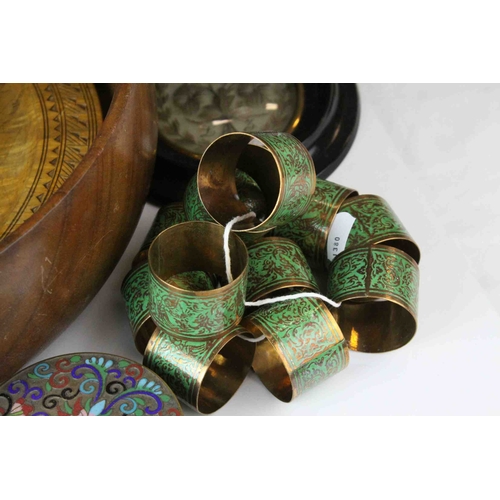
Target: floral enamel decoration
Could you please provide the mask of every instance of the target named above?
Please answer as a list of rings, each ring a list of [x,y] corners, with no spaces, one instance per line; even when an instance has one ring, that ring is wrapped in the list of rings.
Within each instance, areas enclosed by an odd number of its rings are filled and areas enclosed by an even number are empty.
[[[20,372],[10,381],[0,387],[0,415],[67,416],[158,415],[182,415],[182,410],[176,398],[164,381],[148,369],[130,360],[108,355],[90,354],[77,354],[49,359],[32,366]]]

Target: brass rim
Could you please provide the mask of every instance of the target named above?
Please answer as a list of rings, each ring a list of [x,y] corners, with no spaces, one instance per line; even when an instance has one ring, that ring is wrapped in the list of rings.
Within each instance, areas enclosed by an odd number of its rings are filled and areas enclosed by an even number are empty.
[[[380,291],[369,290],[362,293],[358,291],[349,294],[333,296],[332,298],[341,302],[341,306],[331,311],[342,331],[351,350],[363,352],[388,352],[402,347],[412,340],[418,327],[418,321],[416,305],[410,305],[397,297]],[[384,245],[374,245],[373,248],[381,247],[389,253],[394,253],[407,260],[418,270],[418,264],[412,256],[397,248]],[[353,252],[360,248],[352,248]]]
[[[295,379],[296,370],[291,367],[290,363],[284,354],[279,344],[274,338],[271,331],[269,332],[253,322],[249,319],[245,318],[242,322],[243,326],[256,338],[264,335],[265,339],[257,344],[254,356],[253,369],[267,389],[278,399],[286,403],[290,402],[298,396],[298,391]],[[335,318],[323,301],[318,300],[321,311],[328,319],[328,324],[332,325],[337,323]],[[349,361],[349,355],[346,343],[344,343],[344,354],[346,357],[346,366]]]
[[[248,253],[245,245],[239,236],[230,233],[230,239],[235,237],[238,247],[243,254],[241,257],[245,262],[241,270],[232,282],[213,290],[197,291],[191,291],[180,288],[168,282],[168,278],[164,280],[156,271],[156,264],[152,262],[155,257],[154,254],[156,247],[162,239],[171,238],[173,244],[177,243],[173,233],[180,231],[181,226],[185,227],[197,225],[209,225],[216,229],[220,234],[220,245],[222,248],[224,227],[216,223],[201,221],[190,221],[175,225],[165,230],[154,239],[150,247],[148,255],[148,262],[150,271],[153,276],[160,284],[166,288],[189,296],[210,297],[214,297],[222,294],[236,287],[245,277],[248,265]],[[220,274],[215,271],[204,270],[207,272],[215,274]],[[189,269],[193,271],[205,269]],[[185,272],[185,270],[179,272]]]
[[[258,136],[245,132],[233,132],[221,136],[215,140],[207,147],[200,160],[197,177],[197,183],[198,195],[200,200],[208,214],[219,224],[226,224],[219,221],[208,209],[202,195],[202,191],[206,182],[205,174],[206,164],[204,161],[207,155],[213,153],[209,150],[215,146],[220,146],[222,141],[227,141],[227,138],[236,137],[244,137],[248,138],[245,146],[242,150],[249,146],[250,141],[254,140],[258,141],[260,145],[256,147],[261,147],[271,154],[273,159],[273,164],[278,174],[279,180],[279,188],[277,197],[273,207],[266,219],[253,227],[242,229],[237,229],[238,224],[235,225],[233,231],[237,233],[244,233],[249,234],[262,233],[272,228],[261,229],[275,214],[283,200],[284,196],[284,179],[283,168],[278,158],[271,148],[268,147]],[[237,160],[236,161],[230,179],[225,181],[235,185],[235,172]],[[200,184],[203,186],[201,189]]]
[[[256,338],[264,335],[265,339],[260,342],[256,345],[252,367],[266,388],[278,399],[283,402],[288,403],[297,397],[297,391],[292,376],[293,370],[290,365],[279,346],[273,338],[271,334],[249,320],[244,319],[242,323],[245,328],[249,332]]]
[[[365,246],[382,244],[402,251],[408,255],[418,264],[420,259],[421,253],[417,244],[405,230],[406,235],[399,233],[392,235],[387,235],[383,237],[374,237],[370,238],[361,245],[349,246],[348,250]],[[356,194],[354,197],[352,192],[342,203],[341,209],[351,206],[359,201],[376,199],[388,212],[394,214],[397,220],[397,217],[395,213],[385,199],[377,195],[367,194]]]
[[[238,325],[224,332],[224,337],[220,339],[218,345],[199,373],[195,382],[194,399],[190,402],[183,400],[201,414],[210,414],[216,412],[230,400],[238,390],[245,379],[251,367],[256,345],[239,338],[240,334],[248,332]],[[143,364],[147,366],[146,361],[152,354],[157,341],[157,337],[162,334],[161,330],[156,329],[151,337],[145,350]]]
[[[196,410],[202,414],[211,414],[223,407],[231,399],[241,386],[251,368],[256,348],[255,343],[249,343],[238,336],[248,332],[240,326],[235,326],[223,341],[202,371],[197,379],[196,402]]]
[[[147,315],[144,319],[136,329],[133,333],[134,343],[136,348],[141,355],[144,355],[150,340],[152,339],[158,329],[156,325],[150,315]]]

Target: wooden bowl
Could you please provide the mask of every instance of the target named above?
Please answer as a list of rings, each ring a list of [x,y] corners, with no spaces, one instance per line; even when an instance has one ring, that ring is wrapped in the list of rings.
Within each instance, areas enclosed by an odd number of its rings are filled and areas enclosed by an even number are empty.
[[[0,382],[6,380],[19,369],[36,353],[69,325],[82,311],[99,290],[112,271],[126,247],[138,222],[149,188],[157,144],[157,125],[154,86],[150,84],[117,84],[102,88],[100,96],[105,118],[90,149],[64,184],[29,219],[0,241]],[[110,104],[106,114],[106,99]]]

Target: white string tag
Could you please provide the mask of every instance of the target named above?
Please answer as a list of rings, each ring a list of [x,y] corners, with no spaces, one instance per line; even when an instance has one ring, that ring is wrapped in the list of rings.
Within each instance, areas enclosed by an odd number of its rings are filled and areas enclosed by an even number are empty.
[[[250,307],[259,307],[264,305],[307,297],[318,298],[324,301],[334,307],[340,307],[341,304],[334,301],[318,293],[312,292],[304,292],[295,294],[265,299],[253,302],[245,302],[245,306]],[[231,262],[229,244],[229,235],[232,228],[235,224],[248,218],[256,216],[254,212],[251,212],[247,214],[233,218],[225,227],[223,238],[223,244],[227,279],[229,283],[233,281],[231,269]],[[256,343],[265,339],[265,334],[257,338],[252,338],[241,334],[238,336],[249,342]],[[353,220],[352,225],[356,219],[354,217]],[[345,214],[350,216],[350,214]]]

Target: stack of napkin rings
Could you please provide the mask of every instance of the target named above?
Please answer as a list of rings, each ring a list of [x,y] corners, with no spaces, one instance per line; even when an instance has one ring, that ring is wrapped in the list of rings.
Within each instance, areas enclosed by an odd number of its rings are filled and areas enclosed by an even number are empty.
[[[416,329],[419,249],[385,201],[375,196],[360,196],[353,190],[315,178],[314,166],[308,152],[295,137],[283,133],[232,133],[220,137],[209,146],[201,158],[198,173],[188,185],[183,202],[161,207],[144,243],[123,283],[122,288],[137,349],[144,355],[144,364],[165,379],[177,396],[201,413],[212,413],[226,403],[237,390],[251,366],[272,394],[286,402],[346,367],[349,360],[348,348],[368,352],[381,352],[401,347],[411,339]],[[319,297],[303,297],[259,307],[245,307],[245,302],[309,291],[318,293],[319,289],[308,262],[319,271],[328,272],[328,297],[342,305],[331,310]],[[232,282],[226,280],[223,241],[224,226],[236,216],[251,212],[257,216],[237,223],[229,236]],[[248,342],[246,338],[253,337],[262,341]]]

